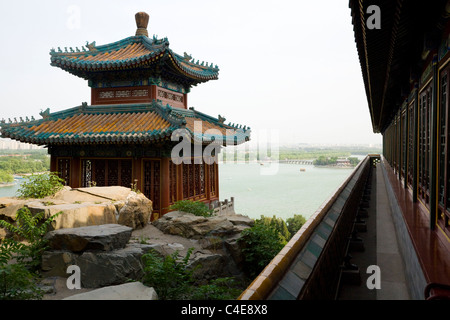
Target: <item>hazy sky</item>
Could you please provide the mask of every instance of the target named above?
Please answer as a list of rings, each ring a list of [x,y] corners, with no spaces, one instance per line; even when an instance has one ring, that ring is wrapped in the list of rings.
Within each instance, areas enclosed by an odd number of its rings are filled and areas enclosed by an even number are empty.
[[[150,16],[148,31],[150,36],[167,37],[170,42],[170,48],[181,55],[186,52],[198,60],[216,64],[220,67],[219,79],[193,87],[188,97],[188,105],[213,116],[222,115],[230,122],[250,126],[254,138],[266,133],[277,133],[282,143],[381,144],[381,135],[373,133],[353,32],[348,0],[309,1],[301,0],[256,1],[252,0],[205,1],[201,0],[148,0],[42,1],[0,1],[0,29],[2,48],[0,52],[0,74],[1,118],[33,116],[39,120],[39,110],[49,108],[53,112],[77,106],[86,100],[90,105],[90,90],[86,81],[50,65],[50,48],[81,47],[88,41],[101,45],[117,41],[135,34],[136,28],[134,13],[145,10]]]

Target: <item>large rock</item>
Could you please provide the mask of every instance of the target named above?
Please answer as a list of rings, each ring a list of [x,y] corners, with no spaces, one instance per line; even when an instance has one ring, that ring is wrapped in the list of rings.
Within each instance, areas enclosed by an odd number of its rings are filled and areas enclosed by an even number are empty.
[[[78,188],[74,190],[81,192],[87,195],[93,196],[101,199],[115,201],[125,201],[131,193],[135,193],[129,188],[120,186],[108,186],[106,187],[100,187]]]
[[[120,208],[118,220],[118,223],[124,225],[128,226],[134,229],[138,229],[142,228],[148,224],[150,220],[152,213],[152,201],[150,200],[141,193],[138,193],[131,191],[127,197],[124,201],[124,205]]]
[[[56,202],[51,201],[36,200],[25,204],[33,214],[36,214],[43,211],[44,213],[44,217],[47,218],[60,212],[62,212],[51,224],[52,229],[55,230],[65,228],[73,228],[96,225],[109,224],[114,224],[117,222],[116,217],[116,208],[114,204],[110,203],[94,203],[77,201],[73,203]]]
[[[221,254],[215,253],[207,253],[199,252],[193,255],[195,256],[189,262],[188,268],[193,270],[193,279],[198,280],[202,279],[206,280],[214,278],[223,275],[223,269],[225,262],[225,256]]]
[[[201,216],[196,216],[190,213],[175,211],[163,215],[163,217],[153,222],[153,225],[165,233],[175,235],[179,235],[188,238],[200,239],[209,236],[224,237],[239,233],[244,229],[250,227],[252,219],[241,217],[236,217],[236,215],[231,215],[215,216],[206,218]]]
[[[145,286],[140,282],[132,282],[119,285],[106,287],[93,290],[88,292],[76,294],[63,299],[64,300],[158,300],[158,296],[154,288]]]
[[[27,200],[20,199],[16,198],[4,197],[0,199],[0,220],[4,220],[8,222],[13,223],[16,219],[16,214],[19,209],[23,208]]]
[[[81,285],[85,288],[97,288],[109,285],[119,284],[127,282],[129,279],[140,280],[143,274],[143,267],[141,257],[144,252],[139,246],[128,246],[124,248],[107,252],[98,252],[86,251],[80,256],[76,258],[76,265],[81,269]]]
[[[76,265],[80,268],[81,276],[81,286],[84,288],[95,288],[123,283],[130,279],[139,280],[142,276],[143,265],[141,259],[142,255],[153,249],[158,250],[159,245],[129,244],[124,248],[108,251],[89,250],[81,253],[77,253],[61,250],[53,250],[45,251],[42,257],[42,272],[45,277],[54,277],[52,276],[68,277],[67,268],[71,265]]]
[[[87,250],[98,250],[109,251],[125,247],[131,237],[132,229],[129,227],[117,224],[107,224],[103,225],[64,229],[60,229],[48,232],[45,237],[49,242],[49,247],[54,250],[67,250],[73,252],[79,252]]]

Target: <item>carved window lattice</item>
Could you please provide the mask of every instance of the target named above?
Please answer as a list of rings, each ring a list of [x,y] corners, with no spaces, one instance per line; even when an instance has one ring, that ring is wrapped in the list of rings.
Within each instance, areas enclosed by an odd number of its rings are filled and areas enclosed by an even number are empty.
[[[148,198],[153,202],[153,211],[159,211],[160,209],[160,160],[145,160],[144,163],[144,179],[143,183],[144,187],[144,195]]]
[[[428,204],[429,190],[429,172],[430,138],[430,117],[431,101],[432,89],[433,88],[429,87],[420,94],[419,117],[419,177],[418,181],[419,185],[419,196]]]
[[[115,95],[117,98],[121,98],[130,97],[131,95],[131,94],[130,90],[121,90],[119,91],[115,91]]]
[[[65,186],[70,185],[70,172],[71,174],[70,165],[70,159],[59,158],[57,164],[58,172],[58,176],[65,181]]]
[[[186,199],[192,196],[193,196],[193,190],[190,179],[191,171],[191,165],[187,164],[183,164],[183,198]]]
[[[106,179],[105,175],[106,171],[106,161],[102,159],[98,159],[93,161],[93,169],[94,173],[93,178],[96,184],[96,186],[106,186]]]
[[[120,165],[121,163],[120,174],[121,178],[121,182],[120,185],[126,187],[130,187],[133,182],[132,179],[132,161],[130,160],[121,160]]]
[[[414,155],[413,153],[415,149],[413,146],[414,146],[414,108],[412,103],[409,108],[409,112],[408,117],[409,115],[408,124],[408,161],[407,159],[408,167],[408,182],[411,186],[413,183],[413,165]]]
[[[184,97],[181,95],[176,94],[169,92],[167,92],[162,90],[158,90],[158,97],[170,100],[172,100],[176,102],[184,103]]]
[[[115,94],[114,96],[114,91],[102,91],[100,92],[99,93],[99,98],[102,99],[107,99],[114,98]]]
[[[110,186],[118,186],[119,184],[119,160],[108,160],[107,166],[107,170],[108,174],[107,177],[107,185]]]
[[[132,97],[137,97],[148,96],[149,92],[147,89],[140,89],[136,90],[133,90],[132,93]]]
[[[87,187],[89,186],[91,181],[92,181],[92,161],[90,160],[85,160],[82,160],[82,187]]]
[[[88,159],[82,159],[82,187],[88,187],[93,185],[100,186],[119,186],[130,187],[132,182],[132,160],[110,159],[109,160],[103,159],[98,159],[94,160]]]
[[[183,164],[182,170],[183,170],[182,176],[183,192],[183,199],[192,198],[198,199],[201,198],[205,198],[206,194],[205,168],[205,164]]]

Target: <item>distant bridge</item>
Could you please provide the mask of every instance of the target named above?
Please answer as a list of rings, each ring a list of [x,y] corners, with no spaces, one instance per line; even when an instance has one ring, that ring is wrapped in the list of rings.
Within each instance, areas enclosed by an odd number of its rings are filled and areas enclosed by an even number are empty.
[[[294,160],[279,160],[279,163],[294,164],[312,165],[313,165],[314,160],[298,160],[292,159]]]

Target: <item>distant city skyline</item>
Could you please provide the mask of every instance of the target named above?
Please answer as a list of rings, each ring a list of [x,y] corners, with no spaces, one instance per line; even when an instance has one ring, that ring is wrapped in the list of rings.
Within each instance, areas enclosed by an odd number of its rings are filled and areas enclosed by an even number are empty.
[[[18,141],[9,139],[1,138],[0,139],[0,150],[32,150],[41,149],[44,147],[26,143],[22,143]]]

